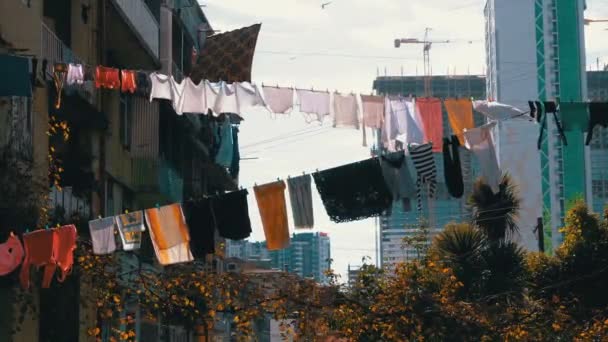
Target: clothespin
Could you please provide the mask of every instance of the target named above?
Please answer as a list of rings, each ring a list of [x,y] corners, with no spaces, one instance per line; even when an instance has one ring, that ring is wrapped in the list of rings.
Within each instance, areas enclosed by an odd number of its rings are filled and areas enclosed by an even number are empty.
[[[290,175],[289,176],[288,174],[287,179],[290,179]]]
[[[29,234],[30,230],[29,228],[26,228],[25,233]]]
[[[158,210],[160,207],[159,203],[156,203],[155,206]]]
[[[98,219],[102,219],[102,216],[100,215],[98,215]]]
[[[304,177],[306,175],[305,171],[303,171],[302,174]]]
[[[124,213],[127,214],[129,214],[129,210],[127,209],[125,209]]]
[[[45,227],[46,230],[50,229],[49,228],[48,223]]]
[[[277,178],[277,182],[280,182],[280,178],[278,176]]]

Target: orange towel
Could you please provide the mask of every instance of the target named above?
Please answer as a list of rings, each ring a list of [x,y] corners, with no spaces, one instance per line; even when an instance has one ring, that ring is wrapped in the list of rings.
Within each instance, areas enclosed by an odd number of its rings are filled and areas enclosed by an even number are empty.
[[[158,260],[161,265],[168,265],[178,263],[188,262],[193,260],[189,244],[190,238],[188,228],[180,204],[174,204],[158,208],[147,209],[145,212],[146,220],[149,228],[151,240]]]
[[[53,230],[38,230],[28,234],[23,235],[23,241],[25,253],[25,258],[23,262],[20,274],[20,280],[21,284],[24,289],[29,289],[30,285],[30,270],[31,266],[40,267],[44,266],[44,270],[42,284],[42,288],[49,288],[56,266],[56,261],[54,257],[54,247],[57,236]]]
[[[119,71],[118,69],[101,66],[97,66],[95,76],[95,82],[96,88],[119,89],[121,85],[119,75]]]
[[[283,181],[279,181],[255,187],[254,190],[260,213],[264,230],[268,250],[280,250],[288,247],[290,243],[289,233],[286,209],[285,194],[285,185]]]
[[[473,115],[472,103],[470,99],[446,99],[444,102],[448,115],[449,121],[454,134],[458,137],[460,144],[464,146],[465,142],[463,134],[464,129],[474,128],[475,126]]]
[[[54,258],[60,271],[58,278],[59,282],[63,282],[68,274],[71,273],[72,267],[74,263],[74,258],[73,254],[76,247],[77,233],[75,225],[66,225],[54,230],[55,237],[54,242]]]
[[[433,145],[432,152],[442,152],[443,130],[443,118],[441,102],[438,98],[420,98],[416,100],[416,104],[420,113],[423,124],[424,133],[426,138],[426,142],[432,142]]]
[[[136,90],[136,76],[134,71],[130,70],[121,70],[121,91],[125,93],[129,92],[133,94]]]

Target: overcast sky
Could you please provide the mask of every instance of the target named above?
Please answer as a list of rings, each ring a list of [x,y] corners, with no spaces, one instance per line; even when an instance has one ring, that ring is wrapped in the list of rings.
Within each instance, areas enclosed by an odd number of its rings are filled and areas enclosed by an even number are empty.
[[[430,38],[434,40],[451,40],[455,43],[432,46],[431,57],[434,74],[485,74],[483,0],[467,0],[459,2],[448,0],[405,1],[399,0],[335,0],[323,10],[320,3],[330,1],[303,0],[207,0],[200,2],[206,6],[204,10],[213,28],[217,30],[227,31],[256,23],[262,23],[253,65],[253,82],[265,84],[366,93],[371,93],[373,79],[378,75],[414,75],[422,73],[422,46],[402,46],[399,50],[393,47],[394,38],[423,38],[426,26],[432,28]],[[369,149],[361,146],[361,131],[333,129],[328,125],[306,124],[299,112],[286,117],[272,118],[261,109],[250,113],[241,128],[240,142],[242,158],[258,158],[242,160],[240,183],[245,187],[295,175],[359,160],[369,157]],[[314,190],[316,231],[328,232],[331,239],[334,268],[345,277],[348,264],[359,265],[362,257],[369,256],[375,261],[375,223],[372,219],[348,224],[333,224],[327,217],[317,194]],[[595,23],[586,28],[588,66],[595,70],[597,57],[603,63],[608,63],[607,23]],[[593,19],[608,19],[608,0],[587,0],[588,8],[585,17]],[[254,227],[253,240],[263,240],[263,232],[253,194],[250,190],[250,213]]]

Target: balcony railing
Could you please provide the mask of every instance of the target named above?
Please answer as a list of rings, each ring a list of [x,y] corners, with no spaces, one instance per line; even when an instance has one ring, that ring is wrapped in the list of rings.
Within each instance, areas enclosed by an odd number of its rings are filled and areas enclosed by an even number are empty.
[[[159,38],[160,34],[158,22],[148,7],[143,0],[114,0],[117,6],[120,10],[125,18],[129,21],[131,26],[145,43],[155,58],[159,59]]]
[[[172,201],[178,202],[183,199],[183,192],[184,182],[182,177],[164,160],[154,160],[146,158],[137,158],[133,159],[132,176],[132,184],[136,192],[153,193],[160,194]]]
[[[41,57],[48,61],[46,72],[49,77],[52,77],[53,71],[54,63],[65,63],[84,64],[82,60],[78,56],[74,54],[72,50],[64,44],[48,26],[42,23],[41,34]],[[76,91],[91,104],[95,104],[95,90],[92,82],[85,82],[84,87],[76,87]]]

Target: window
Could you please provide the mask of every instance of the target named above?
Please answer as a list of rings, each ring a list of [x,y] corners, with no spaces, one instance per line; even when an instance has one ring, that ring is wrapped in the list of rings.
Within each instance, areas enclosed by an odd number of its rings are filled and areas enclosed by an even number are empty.
[[[132,119],[131,108],[132,110],[131,102],[131,98],[121,93],[120,98],[120,126],[119,131],[121,144],[126,150],[130,150],[131,144],[131,133]]]

